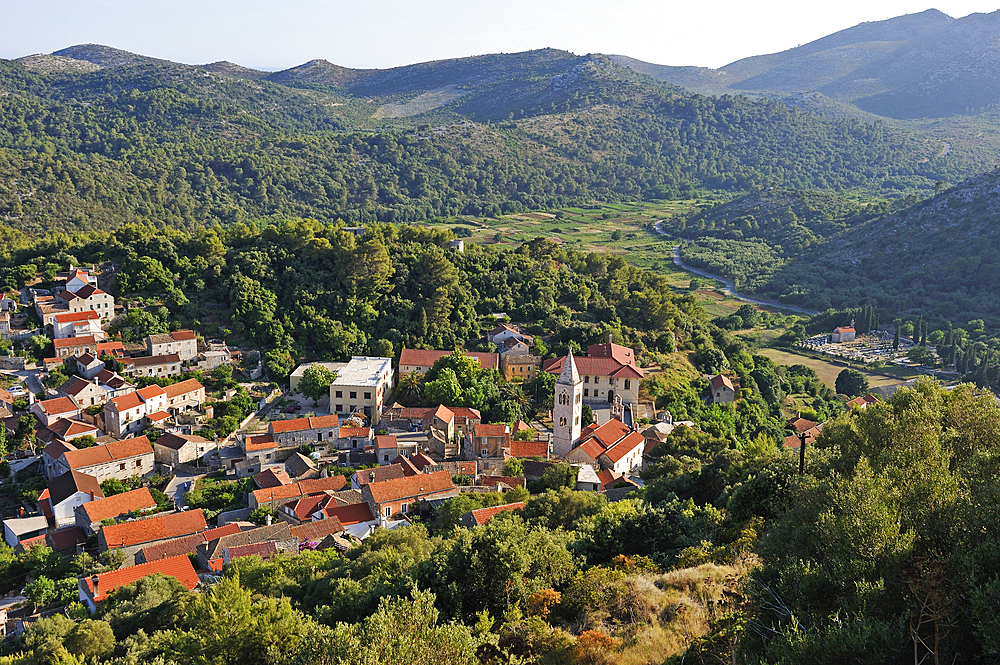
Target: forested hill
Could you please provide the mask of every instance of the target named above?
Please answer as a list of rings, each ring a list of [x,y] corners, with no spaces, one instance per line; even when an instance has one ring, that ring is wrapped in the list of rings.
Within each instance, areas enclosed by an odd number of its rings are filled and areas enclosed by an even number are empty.
[[[24,229],[73,228],[133,221],[189,228],[209,223],[288,215],[347,221],[408,221],[449,214],[490,215],[575,202],[670,197],[705,189],[739,191],[774,183],[791,187],[903,192],[927,190],[938,180],[955,181],[981,171],[982,165],[958,148],[942,153],[940,143],[881,125],[804,113],[774,101],[692,95],[616,65],[604,56],[578,56],[550,50],[432,63],[394,70],[347,73],[316,62],[263,79],[227,62],[201,69],[90,45],[0,65],[0,214],[8,225]]]

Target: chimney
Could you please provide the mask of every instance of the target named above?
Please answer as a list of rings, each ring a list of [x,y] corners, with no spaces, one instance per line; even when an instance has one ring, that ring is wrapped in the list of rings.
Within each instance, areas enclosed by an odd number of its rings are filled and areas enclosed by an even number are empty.
[[[369,483],[373,483],[375,480],[375,474],[372,472],[370,472],[369,475]]]
[[[93,491],[89,491],[90,502],[95,500],[95,494]]]
[[[95,601],[99,595],[99,587],[98,589],[99,582],[99,576],[96,574],[91,577],[93,589],[93,594]]]
[[[608,339],[608,343],[609,345],[613,343],[613,333],[609,333]]]

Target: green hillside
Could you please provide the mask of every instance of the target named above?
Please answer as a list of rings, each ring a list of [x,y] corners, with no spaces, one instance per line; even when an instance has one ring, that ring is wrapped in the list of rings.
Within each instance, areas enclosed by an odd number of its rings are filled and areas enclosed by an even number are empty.
[[[875,123],[801,112],[776,101],[691,95],[619,66],[602,56],[576,57],[552,50],[417,65],[398,72],[353,73],[343,85],[300,77],[295,87],[243,75],[237,67],[217,63],[213,71],[91,46],[63,50],[58,55],[101,67],[40,74],[15,61],[0,65],[0,162],[0,213],[9,225],[24,229],[63,229],[137,221],[186,228],[258,217],[291,215],[322,219],[409,221],[454,214],[489,215],[574,203],[665,198],[708,189],[737,192],[774,183],[792,187],[900,193],[928,190],[938,179],[959,180],[984,167],[961,148],[939,156],[941,143]],[[438,109],[425,96],[447,81],[453,96]],[[398,110],[411,103],[430,109],[411,117]]]

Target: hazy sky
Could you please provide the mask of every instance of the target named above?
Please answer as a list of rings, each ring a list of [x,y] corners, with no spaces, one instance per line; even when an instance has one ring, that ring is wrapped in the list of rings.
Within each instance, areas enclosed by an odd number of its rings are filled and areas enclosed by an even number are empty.
[[[707,0],[615,0],[479,0],[287,0],[283,2],[252,0],[0,0],[0,58],[12,58],[34,53],[46,53],[79,43],[98,43],[193,65],[226,59],[252,68],[283,69],[318,57],[349,67],[388,67],[435,59],[552,47],[584,54],[593,52],[623,54],[659,64],[720,66],[742,57],[783,50],[864,21],[875,21],[934,7],[954,17],[1000,9],[1000,1],[942,0],[932,5],[903,0],[844,0],[821,3],[779,0]]]

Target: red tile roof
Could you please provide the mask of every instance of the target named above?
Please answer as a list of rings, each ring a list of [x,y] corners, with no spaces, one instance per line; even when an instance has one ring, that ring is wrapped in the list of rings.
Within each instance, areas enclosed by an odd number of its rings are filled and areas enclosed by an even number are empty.
[[[60,415],[68,413],[77,413],[81,410],[70,397],[60,397],[42,401],[37,403],[43,412],[49,416],[56,415]]]
[[[836,333],[845,334],[856,333],[855,328],[848,326],[844,327],[838,327],[833,331]]]
[[[644,377],[642,370],[629,365],[625,365],[612,358],[605,358],[585,356],[575,356],[574,360],[580,375],[611,376],[618,378],[631,378],[640,379]],[[543,362],[543,368],[546,372],[557,374],[561,373],[565,357]]]
[[[71,348],[87,346],[96,346],[96,340],[94,335],[80,337],[57,339],[53,341],[54,348],[59,349]]]
[[[437,466],[436,462],[428,456],[423,453],[417,453],[411,456],[410,461],[412,465],[422,472],[425,468],[430,467]]]
[[[800,417],[791,420],[787,423],[787,427],[795,430],[796,432],[801,433],[817,427],[817,423]]]
[[[200,382],[195,379],[188,379],[165,387],[164,391],[168,399],[172,399],[185,394],[204,388],[204,387]]]
[[[609,342],[603,344],[589,345],[587,349],[587,356],[597,358],[611,358],[622,364],[632,365],[635,366],[635,359],[633,349]]]
[[[145,436],[135,438],[115,441],[85,449],[67,452],[65,454],[66,461],[72,469],[79,469],[113,461],[122,461],[148,454],[153,454],[153,450],[148,440]]]
[[[491,437],[503,436],[509,434],[510,432],[509,426],[502,424],[483,424],[481,423],[474,426],[474,436]]]
[[[115,342],[108,342],[98,343],[96,346],[96,351],[98,356],[109,355],[124,355],[124,346],[122,342],[117,341]],[[114,353],[116,352],[122,352],[120,353]]]
[[[167,395],[164,389],[157,385],[150,385],[136,391],[136,394],[142,397],[143,401],[147,401],[153,398]]]
[[[109,402],[117,412],[121,412],[139,407],[143,404],[143,401],[136,391],[116,398],[112,398]]]
[[[522,502],[508,504],[478,509],[471,511],[472,518],[476,525],[481,525],[486,524],[493,517],[499,513],[518,510],[522,510],[526,505]]]
[[[153,499],[148,488],[142,487],[138,489],[83,504],[82,509],[91,523],[96,523],[106,519],[115,518],[128,513],[151,509],[156,507],[156,503]]]
[[[605,448],[609,447],[626,435],[631,431],[622,421],[612,418],[595,429],[592,433],[586,436],[592,436],[600,441]]]
[[[244,441],[244,449],[248,452],[277,448],[277,445],[274,440],[272,435],[268,434],[263,435],[253,436],[247,436]]]
[[[339,433],[339,438],[360,437],[370,438],[371,434],[371,428],[341,427]]]
[[[363,522],[373,521],[375,519],[368,504],[364,502],[360,503],[341,506],[336,506],[331,502],[323,511],[328,518],[336,518],[344,527]]]
[[[399,366],[409,366],[432,367],[437,360],[452,353],[453,351],[413,349],[404,348],[400,355]],[[497,369],[499,361],[499,354],[494,353],[463,351],[464,354],[479,361],[480,367],[484,369]]]
[[[710,384],[713,390],[725,387],[731,390],[735,391],[732,383],[728,377],[721,375],[716,375],[710,379]]]
[[[403,468],[404,475],[408,476],[413,475],[417,475],[420,471],[410,460],[400,453],[397,457],[392,460],[390,465],[401,465]]]
[[[616,463],[633,451],[645,445],[645,438],[637,432],[632,432],[609,448],[604,454],[607,457],[614,463]]]
[[[255,475],[254,480],[259,489],[266,489],[291,484],[291,480],[285,471],[279,468],[267,469]]]
[[[334,477],[300,481],[278,487],[254,490],[253,495],[258,505],[269,502],[296,498],[313,494],[319,494],[328,491],[336,491],[343,488],[347,483],[347,479],[343,476],[332,476]]]
[[[77,296],[83,299],[89,298],[91,296],[97,294],[105,294],[105,292],[96,287],[91,284],[87,284],[75,292]]]
[[[301,521],[308,521],[311,515],[319,509],[324,502],[330,500],[327,494],[316,494],[314,495],[306,496],[291,502],[284,504],[283,508],[287,509]]]
[[[151,562],[104,573],[98,575],[98,594],[93,598],[97,602],[104,600],[110,592],[120,587],[129,585],[148,575],[159,574],[176,578],[189,590],[193,589],[198,585],[199,580],[189,558],[184,554],[159,561]],[[93,590],[92,575],[83,578],[87,591],[93,596]]]
[[[396,436],[392,435],[379,435],[375,437],[375,447],[378,449],[394,449],[398,448]]]
[[[59,459],[65,452],[78,450],[71,443],[54,440],[43,449],[43,453],[54,459]]]
[[[450,475],[447,471],[439,471],[389,480],[383,482],[371,484],[367,486],[375,502],[379,504],[409,498],[413,498],[454,489],[453,483]]]
[[[573,448],[574,451],[578,450],[585,453],[595,462],[607,449],[598,438],[592,438]]]
[[[154,446],[162,446],[172,450],[179,450],[184,447],[187,443],[192,442],[199,444],[206,444],[211,443],[206,439],[196,435],[191,435],[177,434],[171,432],[160,436],[155,442]],[[156,414],[149,414],[151,419]]]
[[[520,441],[514,440],[510,442],[510,455],[513,457],[532,457],[539,456],[544,458],[548,456],[548,442],[544,441]]]
[[[98,430],[96,426],[79,421],[60,418],[48,426],[49,429],[62,439],[67,440],[87,434],[95,435]]]
[[[191,330],[184,329],[182,330],[173,331],[170,335],[175,341],[196,340],[196,334]]]
[[[41,535],[22,540],[18,543],[23,550],[27,550],[36,545],[47,545],[47,537],[46,533]]]
[[[119,524],[102,527],[105,542],[109,548],[127,547],[143,543],[179,537],[206,530],[207,526],[202,510],[198,509],[191,511],[170,514]]]
[[[164,411],[158,411],[146,415],[146,418],[151,422],[161,422],[170,418],[170,414]]]
[[[270,423],[271,432],[276,433],[281,433],[306,430],[330,428],[335,428],[339,427],[339,418],[335,415],[301,418],[286,420],[277,420]]]
[[[85,312],[65,313],[56,315],[55,320],[60,323],[68,323],[79,322],[98,319],[100,318],[99,314],[95,311],[83,311]]]

